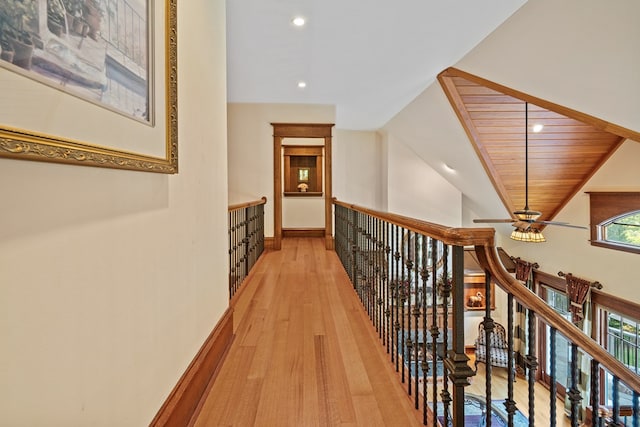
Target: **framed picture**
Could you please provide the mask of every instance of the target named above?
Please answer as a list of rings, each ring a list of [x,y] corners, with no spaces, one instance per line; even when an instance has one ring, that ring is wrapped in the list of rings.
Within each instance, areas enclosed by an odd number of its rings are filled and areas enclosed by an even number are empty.
[[[154,1],[150,0],[0,0],[0,90],[3,94],[0,106],[0,157],[164,173],[178,173],[177,143],[177,0]]]
[[[465,275],[464,292],[465,297],[464,302],[465,310],[471,311],[480,310],[486,310],[485,279],[485,275]],[[495,285],[493,281],[490,283],[492,299],[490,309],[495,311]]]
[[[300,168],[298,171],[298,181],[300,181],[304,182],[309,181],[309,168]]]

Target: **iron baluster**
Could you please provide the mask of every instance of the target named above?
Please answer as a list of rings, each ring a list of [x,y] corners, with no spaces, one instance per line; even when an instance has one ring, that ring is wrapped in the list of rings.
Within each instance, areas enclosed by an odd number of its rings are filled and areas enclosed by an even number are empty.
[[[418,257],[419,251],[419,235],[414,232],[414,254],[413,258],[414,262],[414,292],[413,311],[412,313],[414,317],[414,357],[415,372],[414,379],[414,392],[415,398],[414,403],[416,409],[419,409],[419,381],[420,347],[421,343],[419,341],[419,318],[421,314],[421,306],[419,298],[419,261]]]
[[[612,386],[613,390],[612,403],[612,422],[614,426],[618,426],[620,423],[620,409],[619,386],[619,378],[613,375],[613,382]]]
[[[535,398],[534,391],[536,371],[538,364],[535,349],[535,313],[531,310],[527,310],[528,313],[527,318],[527,326],[528,346],[527,355],[525,359],[528,372],[528,399],[529,421],[529,426],[534,427],[535,423]]]
[[[391,282],[390,278],[391,274],[390,256],[391,252],[390,239],[390,224],[385,221],[385,267],[384,269],[386,278],[385,287],[386,294],[384,299],[385,303],[385,324],[386,330],[385,330],[387,349],[387,353],[389,354],[391,349],[390,346],[390,342],[391,310]]]
[[[640,423],[640,418],[639,397],[639,393],[636,391],[634,391],[632,397],[632,426],[635,427],[639,427]]]
[[[406,361],[405,352],[405,304],[406,300],[405,275],[406,271],[405,266],[406,259],[405,254],[405,230],[403,227],[402,230],[400,244],[401,264],[400,262],[401,272],[401,279],[399,288],[400,304],[401,308],[400,320],[401,324],[400,329],[400,339],[401,341],[400,346],[403,362],[401,368],[401,375],[402,383],[405,383],[405,365]]]
[[[491,427],[491,415],[492,379],[491,381],[492,373],[491,355],[492,349],[492,341],[491,336],[495,327],[494,321],[491,316],[491,301],[490,288],[491,276],[488,270],[485,274],[485,315],[483,320],[486,346],[485,380],[485,399],[486,408],[489,408],[486,418],[486,426]]]
[[[591,361],[591,371],[590,394],[590,403],[592,410],[592,426],[600,426],[599,395],[600,397],[600,373],[599,362],[593,358]]]
[[[423,398],[422,402],[423,406],[423,424],[427,425],[427,407],[428,403],[427,392],[427,383],[428,371],[427,354],[428,350],[427,345],[427,294],[427,284],[429,277],[427,266],[427,237],[423,235],[421,237],[421,268],[422,290],[422,331],[422,358],[421,362],[423,386],[422,389]]]
[[[579,404],[582,399],[581,394],[578,388],[578,348],[576,344],[572,343],[571,345],[570,382],[570,389],[567,393],[571,404],[571,408],[570,412],[571,416],[571,423],[572,427],[577,427],[579,423]]]
[[[449,385],[448,377],[449,373],[449,368],[444,362],[446,359],[445,355],[448,349],[448,307],[451,290],[451,284],[449,279],[448,264],[449,266],[448,253],[448,245],[443,244],[443,262],[442,285],[443,313],[443,353],[442,357],[443,361],[443,389],[441,393],[443,408],[444,423],[447,427],[449,424],[449,408],[451,400],[451,394],[448,389]],[[434,269],[436,268],[434,263]]]
[[[233,279],[232,270],[232,258],[233,250],[232,252],[233,233],[232,229],[233,225],[233,211],[228,213],[228,231],[229,247],[228,251],[229,261],[229,281],[228,285],[229,289],[229,298],[233,297],[234,292],[233,291],[233,284],[232,277]]]
[[[556,339],[557,331],[554,327],[550,327],[550,394],[550,425],[555,427],[556,423],[556,403],[557,395],[556,372],[557,357],[556,352]]]
[[[509,292],[507,299],[508,300],[507,305],[507,328],[508,337],[507,342],[509,359],[507,368],[508,372],[507,397],[504,404],[508,417],[508,425],[513,426],[515,413],[517,409],[515,400],[514,399],[514,389],[513,385],[515,381],[514,350],[514,300],[513,295]],[[489,300],[486,301],[487,305],[490,305]],[[495,296],[490,297],[495,299]]]
[[[464,340],[464,247],[456,245],[452,251],[452,273],[453,285],[452,308],[453,310],[452,349],[448,351],[448,357],[445,361],[453,384],[453,421],[454,425],[464,425],[465,415],[465,394],[464,387],[469,386],[469,378],[475,374],[468,364],[469,359],[465,353]],[[447,332],[445,332],[445,341],[446,343]],[[445,351],[449,348],[445,346]]]
[[[437,257],[438,241],[431,237],[431,264],[432,274],[431,278],[432,286],[432,321],[430,330],[432,339],[431,344],[432,377],[433,421],[433,427],[438,425],[438,415],[437,401],[438,397],[437,376],[437,365],[438,361],[437,348],[437,341],[440,334],[437,321],[437,314],[438,306],[437,301],[438,293],[437,264],[438,260]]]
[[[395,364],[396,372],[400,371],[399,370],[399,332],[400,327],[399,318],[400,283],[399,274],[400,276],[399,267],[400,258],[399,245],[399,226],[394,225],[394,267],[394,305],[392,317],[394,328],[393,336],[394,344],[394,351],[392,354],[392,361],[395,354]]]

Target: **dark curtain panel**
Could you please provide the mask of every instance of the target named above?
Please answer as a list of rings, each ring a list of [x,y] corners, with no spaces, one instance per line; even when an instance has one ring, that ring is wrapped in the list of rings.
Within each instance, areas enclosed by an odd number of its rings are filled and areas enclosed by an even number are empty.
[[[584,304],[588,298],[591,287],[591,282],[574,276],[570,273],[567,273],[565,277],[567,285],[567,295],[570,301],[570,310],[572,314],[572,321],[575,323],[581,322],[584,318]]]
[[[520,373],[524,373],[525,364],[524,362],[527,351],[527,337],[526,333],[527,315],[526,310],[521,304],[516,302],[516,310],[514,336],[514,345],[516,364],[516,370]],[[530,263],[519,258],[512,259],[516,265],[516,279],[524,282],[524,285],[531,289],[531,273],[535,263]]]

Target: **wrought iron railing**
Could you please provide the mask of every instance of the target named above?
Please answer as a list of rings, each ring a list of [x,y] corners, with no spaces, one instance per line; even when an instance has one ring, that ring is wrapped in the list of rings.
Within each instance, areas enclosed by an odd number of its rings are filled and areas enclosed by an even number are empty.
[[[527,371],[528,393],[525,412],[529,414],[527,424],[534,427],[536,416],[534,387],[538,362],[535,343],[535,324],[538,319],[551,326],[552,338],[559,332],[571,342],[573,351],[570,364],[571,380],[568,391],[572,427],[579,424],[578,408],[581,400],[589,398],[591,405],[597,409],[600,392],[598,380],[603,369],[613,376],[615,384],[624,383],[634,394],[632,417],[634,427],[639,423],[638,398],[640,378],[506,271],[500,261],[494,243],[494,230],[490,228],[450,228],[397,215],[379,212],[334,200],[335,210],[335,249],[388,354],[417,409],[422,410],[424,425],[465,426],[465,400],[465,389],[475,372],[469,365],[469,359],[465,353],[464,317],[464,247],[472,246],[485,273],[485,316],[483,322],[487,345],[486,360],[491,361],[492,345],[491,334],[495,326],[491,311],[492,301],[495,297],[490,284],[494,282],[507,293],[507,326],[508,356],[506,397],[500,405],[492,404],[492,363],[486,363],[484,402],[483,425],[492,426],[492,412],[502,413],[509,426],[516,425],[516,414],[521,411],[514,399],[514,329],[513,312],[516,301],[528,310],[528,353],[525,358]],[[578,348],[593,360],[590,396],[582,396],[578,388]],[[618,425],[620,404],[614,394],[612,419],[600,420],[596,413],[594,425]],[[556,425],[556,391],[552,388],[549,402],[544,403],[552,427]]]
[[[261,200],[229,206],[228,210],[229,220],[228,226],[229,240],[229,298],[233,297],[264,250],[264,207],[267,200],[264,196]]]

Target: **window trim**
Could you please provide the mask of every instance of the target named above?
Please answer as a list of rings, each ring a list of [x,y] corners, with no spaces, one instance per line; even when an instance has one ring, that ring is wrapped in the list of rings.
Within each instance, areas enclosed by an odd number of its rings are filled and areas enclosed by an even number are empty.
[[[604,234],[604,227],[612,221],[625,215],[640,211],[640,192],[588,192],[590,199],[590,229],[591,235],[590,244],[594,246],[632,253],[640,254],[640,247],[608,241],[602,238]]]

